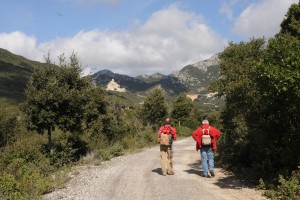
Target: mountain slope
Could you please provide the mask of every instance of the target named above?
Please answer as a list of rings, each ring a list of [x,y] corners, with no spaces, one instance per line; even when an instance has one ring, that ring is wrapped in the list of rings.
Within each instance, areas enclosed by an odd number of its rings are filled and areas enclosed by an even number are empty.
[[[28,82],[29,78],[33,72],[35,68],[46,66],[46,64],[30,60],[18,55],[13,54],[6,50],[0,48],[0,98],[4,98],[16,103],[21,102],[24,98],[24,94],[27,82]]]
[[[184,92],[190,95],[196,103],[203,105],[208,105],[211,107],[215,107],[219,105],[219,102],[208,93],[207,88],[210,82],[211,82],[219,78],[219,60],[216,54],[209,59],[185,66],[179,71],[169,75],[165,75],[158,73],[150,75],[142,75],[135,77],[114,73],[108,70],[103,70],[96,73],[91,76],[95,85],[101,86],[106,88],[109,83],[113,81],[119,88],[118,90],[114,89],[110,93],[110,95],[120,96],[128,102],[132,101],[132,103],[141,103],[147,94],[148,91],[155,87],[160,87],[166,92],[167,98],[172,99],[177,95]],[[5,98],[13,102],[18,103],[24,101],[24,94],[27,83],[35,68],[46,67],[46,64],[30,60],[18,55],[13,54],[6,50],[0,48],[0,98]],[[119,89],[123,94],[118,93]]]
[[[181,83],[177,77],[169,76],[165,76],[163,75],[155,80],[151,78],[150,77],[151,81],[145,81],[148,79],[141,79],[139,76],[138,78],[120,74],[114,73],[108,70],[102,70],[92,75],[92,78],[95,84],[98,85],[106,87],[107,85],[112,79],[122,87],[131,92],[143,92],[148,90],[154,87],[158,86],[162,88],[167,92],[170,94],[179,94],[180,92],[184,92],[188,91],[188,89],[185,85]]]
[[[220,75],[219,74],[219,60],[218,55],[214,55],[209,59],[198,62],[197,63],[188,65],[184,67],[179,71],[176,72],[172,74],[171,75],[178,78],[180,81],[182,83],[188,87],[192,93],[200,93],[207,90],[208,85],[213,81],[218,79]]]

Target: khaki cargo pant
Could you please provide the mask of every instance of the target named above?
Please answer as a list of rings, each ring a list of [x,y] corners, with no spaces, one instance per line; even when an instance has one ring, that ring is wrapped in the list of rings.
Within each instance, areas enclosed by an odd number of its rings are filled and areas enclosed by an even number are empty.
[[[162,173],[165,174],[167,173],[165,172],[171,173],[173,170],[173,159],[172,146],[170,146],[160,145],[160,149],[161,165]],[[168,158],[168,166],[166,162],[166,161]],[[167,172],[166,170],[167,167]]]

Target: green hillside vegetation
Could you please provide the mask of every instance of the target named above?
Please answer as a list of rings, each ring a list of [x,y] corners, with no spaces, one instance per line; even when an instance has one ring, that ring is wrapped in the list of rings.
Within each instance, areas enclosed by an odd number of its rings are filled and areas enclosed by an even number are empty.
[[[155,74],[143,76],[139,76],[135,77],[143,81],[150,83],[156,82],[161,80],[166,76],[164,75],[159,73],[155,73]]]
[[[4,98],[14,102],[18,103],[24,100],[24,96],[25,88],[29,78],[35,69],[45,66],[45,63],[41,63],[34,61],[29,60],[21,56],[15,55],[6,50],[0,48],[0,98]]]
[[[210,82],[212,74],[213,75],[217,75],[219,70],[219,65],[211,66],[209,68],[208,67],[206,72],[202,72],[204,71],[197,69],[199,68],[192,66],[194,65],[188,65],[182,69],[182,71],[187,73],[192,77],[202,82],[203,84],[203,86],[208,86]]]

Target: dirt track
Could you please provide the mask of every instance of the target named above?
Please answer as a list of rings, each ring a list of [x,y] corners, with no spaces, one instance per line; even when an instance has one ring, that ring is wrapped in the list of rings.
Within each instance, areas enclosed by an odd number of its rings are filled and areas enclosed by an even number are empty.
[[[195,144],[192,138],[191,137],[174,142],[174,167],[175,175],[171,176],[161,176],[160,167],[159,146],[155,147],[136,154],[118,157],[110,161],[99,167],[90,167],[86,166],[74,168],[79,173],[69,183],[65,189],[58,190],[44,196],[45,200],[69,199],[76,200],[108,200],[112,199],[125,200],[155,200],[159,199],[170,200],[179,199],[196,200],[220,200],[225,199],[232,200],[236,199],[247,200],[251,199],[255,200],[266,199],[261,196],[261,192],[249,187],[245,186],[244,181],[238,180],[233,176],[230,175],[220,168],[215,167],[216,176],[213,178],[204,178],[200,176],[201,169],[199,152],[195,152]]]

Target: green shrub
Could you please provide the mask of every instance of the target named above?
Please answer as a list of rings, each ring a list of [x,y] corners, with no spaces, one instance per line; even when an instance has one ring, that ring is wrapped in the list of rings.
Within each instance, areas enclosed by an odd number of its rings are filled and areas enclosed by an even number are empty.
[[[52,175],[58,168],[53,167],[46,155],[42,153],[43,148],[41,147],[45,144],[46,140],[43,136],[37,135],[28,135],[27,137],[19,138],[15,143],[6,146],[1,149],[0,156],[0,199],[38,199],[40,195],[52,191],[56,187],[60,186],[67,178],[62,176]]]
[[[98,160],[103,161],[110,160],[111,158],[119,156],[124,155],[125,150],[124,149],[123,145],[119,142],[116,143],[110,147],[104,149],[96,150],[94,158],[96,159],[100,159]]]
[[[181,127],[176,127],[177,135],[177,137],[188,137],[192,135],[192,132],[193,130],[185,126],[179,126]]]
[[[57,132],[56,136],[53,139],[53,143],[51,152],[50,156],[51,162],[51,164],[58,168],[71,163],[71,162],[75,162],[79,160],[81,156],[86,154],[88,150],[87,144],[82,138],[77,135],[73,135],[69,133],[67,133]]]
[[[43,136],[29,135],[25,138],[21,138],[11,145],[4,147],[0,153],[0,173],[6,171],[7,169],[10,173],[14,174],[18,168],[19,167],[26,163],[31,163],[29,162],[38,163],[48,162],[48,160],[45,155],[41,152],[41,147],[44,142]],[[48,167],[45,171],[49,171]]]
[[[13,175],[6,173],[5,173],[1,176],[0,177],[0,195],[1,199],[21,199],[22,195],[21,191],[20,190],[20,185],[17,181]]]
[[[97,150],[95,153],[95,158],[101,160],[99,161],[104,161],[109,160],[113,157],[112,156],[109,150],[110,149],[100,149],[102,150]]]
[[[294,200],[299,200],[300,198],[300,182],[298,178],[294,176],[288,179],[286,179],[282,176],[280,174],[279,179],[279,184],[276,189],[266,191],[264,194],[266,196],[272,199],[285,200],[285,199]]]
[[[110,149],[110,152],[113,157],[115,157],[119,156],[124,155],[124,149],[123,145],[119,142],[115,143]]]
[[[50,191],[54,188],[52,188],[53,183],[52,182],[53,180],[50,175],[40,173],[38,169],[38,167],[33,164],[29,163],[30,164],[24,165],[18,170],[18,181],[20,184],[20,188],[24,193],[37,195],[37,196]]]
[[[1,112],[0,119],[0,148],[8,144],[13,142],[16,139],[19,127],[19,124],[17,119],[18,113],[17,107],[12,105],[5,101],[1,99],[0,100],[0,114]]]
[[[126,150],[134,150],[138,148],[138,140],[137,142],[138,137],[137,136],[135,137],[127,137],[123,139],[122,144]]]
[[[151,129],[147,129],[143,131],[139,134],[141,134],[141,138],[145,143],[145,145],[142,145],[145,147],[146,145],[151,146],[157,143],[157,136],[155,132],[154,133]]]

